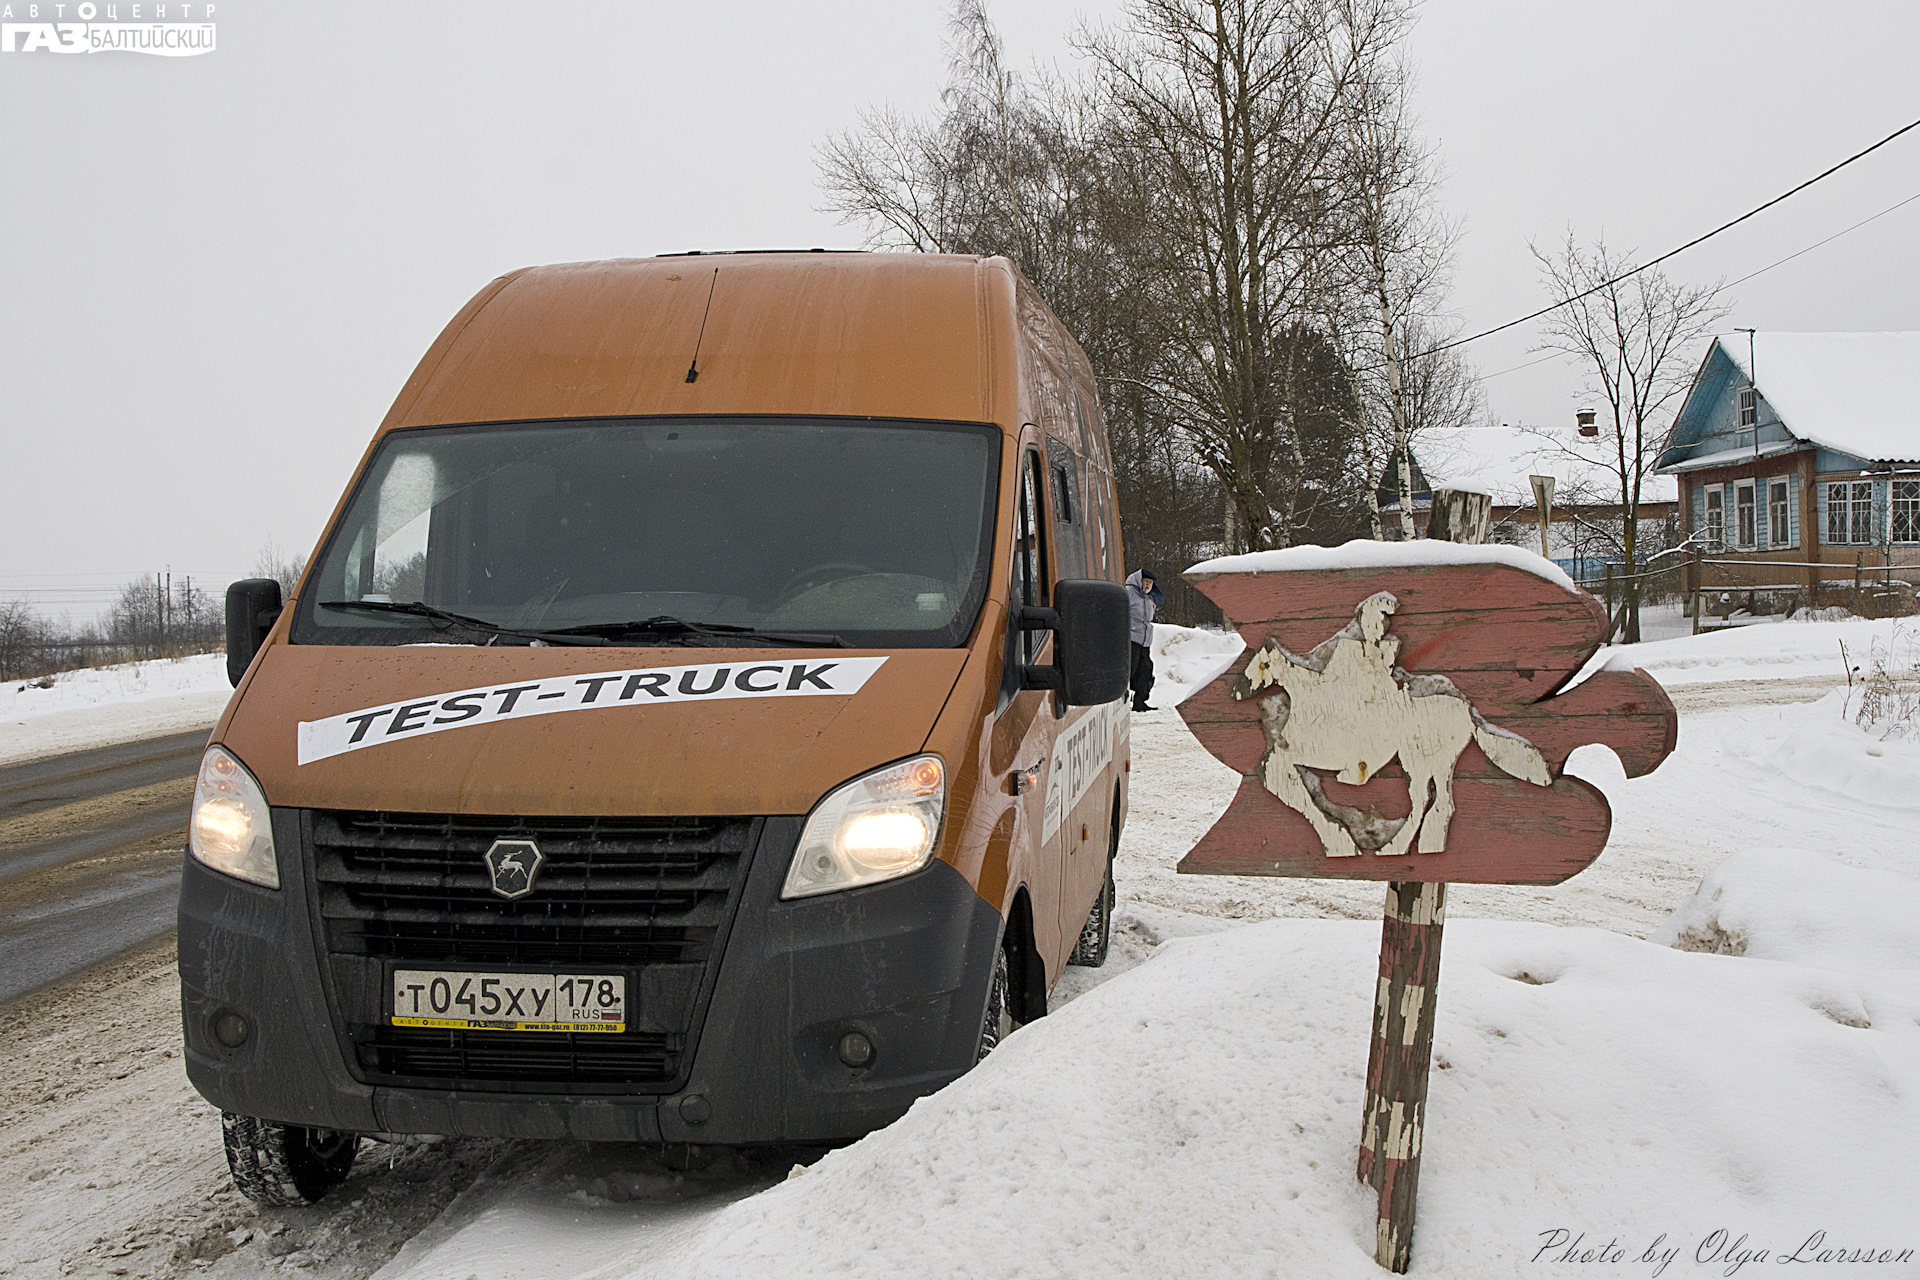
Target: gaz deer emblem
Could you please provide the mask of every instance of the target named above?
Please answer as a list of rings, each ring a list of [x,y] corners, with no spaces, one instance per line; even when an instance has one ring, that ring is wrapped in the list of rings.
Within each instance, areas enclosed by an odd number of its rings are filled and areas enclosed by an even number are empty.
[[[496,840],[483,857],[489,872],[491,891],[502,898],[517,899],[531,893],[538,871],[546,859],[533,840],[522,838],[502,838]]]

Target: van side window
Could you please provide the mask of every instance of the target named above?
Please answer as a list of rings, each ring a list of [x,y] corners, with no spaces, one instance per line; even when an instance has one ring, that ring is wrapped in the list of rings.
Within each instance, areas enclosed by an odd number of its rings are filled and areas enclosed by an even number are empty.
[[[1108,524],[1108,505],[1106,499],[1105,484],[1103,475],[1089,463],[1087,490],[1093,512],[1091,530],[1093,541],[1093,576],[1106,580],[1113,580],[1111,569]]]
[[[1086,518],[1083,489],[1079,480],[1080,459],[1061,442],[1049,440],[1048,451],[1058,579],[1078,579],[1087,577]]]
[[[1013,594],[1015,605],[1045,607],[1050,599],[1048,566],[1041,522],[1043,486],[1039,453],[1029,450],[1023,467],[1017,515]],[[1023,663],[1034,664],[1047,635],[1043,630],[1020,633],[1020,652]]]

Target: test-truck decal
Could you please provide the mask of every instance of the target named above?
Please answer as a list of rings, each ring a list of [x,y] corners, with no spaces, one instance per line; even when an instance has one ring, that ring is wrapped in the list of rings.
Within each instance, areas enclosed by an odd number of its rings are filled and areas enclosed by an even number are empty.
[[[467,689],[371,707],[297,725],[297,763],[302,765],[389,742],[466,727],[555,713],[723,699],[846,696],[857,693],[887,659],[871,657],[740,662],[597,672]]]
[[[1112,760],[1117,728],[1127,725],[1122,702],[1097,705],[1056,738],[1050,764],[1043,819],[1043,841],[1051,841],[1069,812],[1080,802],[1098,779],[1101,770]]]

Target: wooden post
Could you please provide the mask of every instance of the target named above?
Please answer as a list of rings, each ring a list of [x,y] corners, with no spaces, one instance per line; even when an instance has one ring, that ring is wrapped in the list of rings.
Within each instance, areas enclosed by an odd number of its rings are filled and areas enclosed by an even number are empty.
[[[1387,889],[1373,1030],[1357,1173],[1377,1192],[1376,1263],[1400,1274],[1408,1270],[1413,1232],[1440,963],[1446,885],[1441,883],[1389,882]]]
[[[1695,543],[1691,550],[1692,602],[1692,632],[1695,636],[1701,633],[1702,611],[1702,603],[1704,592],[1704,572],[1703,553],[1699,544]]]
[[[1426,536],[1431,539],[1478,544],[1485,542],[1490,526],[1491,498],[1485,494],[1454,490],[1435,489],[1432,496]]]
[[[1387,886],[1357,1176],[1377,1192],[1376,1263],[1395,1273],[1405,1273],[1410,1262],[1440,962],[1446,885],[1395,881]],[[1463,543],[1485,543],[1491,501],[1484,495],[1438,489],[1433,493],[1428,536]]]

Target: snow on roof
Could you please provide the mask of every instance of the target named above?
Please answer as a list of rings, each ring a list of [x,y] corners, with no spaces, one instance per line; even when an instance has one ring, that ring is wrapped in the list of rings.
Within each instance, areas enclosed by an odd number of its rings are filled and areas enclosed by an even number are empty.
[[[1186,575],[1326,570],[1474,564],[1501,564],[1520,569],[1574,590],[1572,579],[1557,565],[1524,548],[1493,544],[1475,545],[1428,539],[1393,542],[1356,539],[1337,547],[1304,546],[1218,557],[1198,563],[1187,570]]]
[[[1748,334],[1720,335],[1715,342],[1745,378],[1749,378],[1795,436],[1865,461],[1920,461],[1920,410],[1915,401],[1915,382],[1920,379],[1920,332],[1760,332],[1752,335],[1753,358],[1750,367]]]
[[[1532,507],[1534,503],[1529,475],[1551,475],[1556,479],[1555,504],[1618,505],[1618,475],[1602,465],[1604,440],[1583,438],[1574,433],[1502,426],[1427,429],[1415,438],[1414,453],[1430,486],[1488,493],[1499,506]],[[1676,502],[1677,482],[1669,476],[1649,476],[1642,482],[1642,502]]]
[[[1804,448],[1801,443],[1789,441],[1776,441],[1762,444],[1757,449],[1751,446],[1720,451],[1712,454],[1693,457],[1668,465],[1664,471],[1675,473],[1732,465],[1765,457]]]

